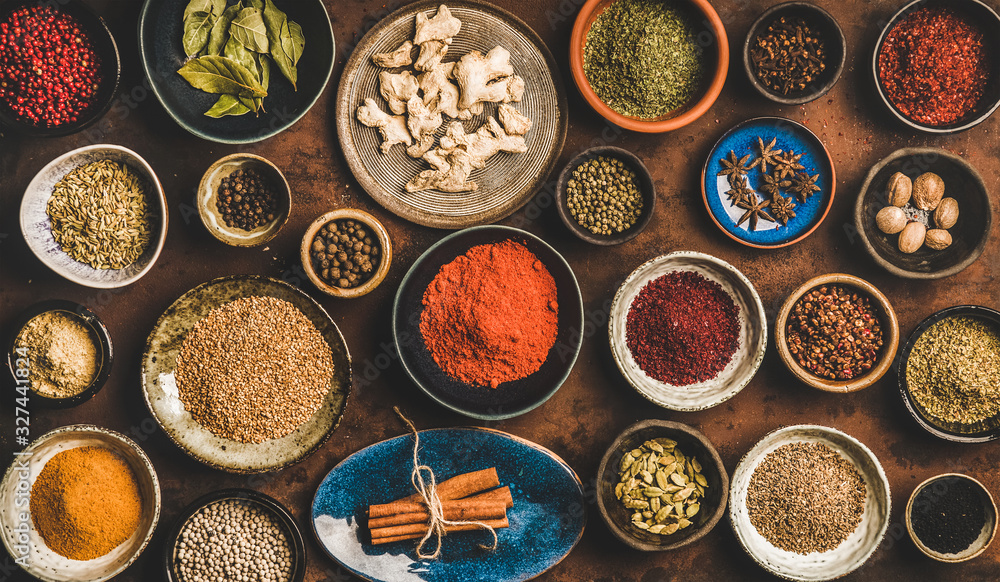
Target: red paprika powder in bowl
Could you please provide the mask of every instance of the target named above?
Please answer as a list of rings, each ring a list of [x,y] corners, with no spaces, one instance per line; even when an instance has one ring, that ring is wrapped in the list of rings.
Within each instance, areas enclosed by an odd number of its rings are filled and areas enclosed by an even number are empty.
[[[433,399],[448,408],[477,419],[502,419],[520,415],[544,403],[564,382],[574,364],[582,342],[583,315],[582,298],[574,273],[561,255],[541,239],[519,229],[499,226],[484,226],[462,230],[445,237],[419,257],[404,278],[397,293],[393,313],[393,334],[403,367],[418,386]]]

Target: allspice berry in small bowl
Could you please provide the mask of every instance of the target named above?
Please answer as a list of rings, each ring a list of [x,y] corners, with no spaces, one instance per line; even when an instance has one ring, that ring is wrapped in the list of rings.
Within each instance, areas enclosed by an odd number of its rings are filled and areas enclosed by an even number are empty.
[[[948,230],[942,229],[931,229],[926,231],[924,243],[928,247],[934,250],[943,250],[952,244],[952,237]]]
[[[934,223],[938,229],[949,229],[957,223],[959,212],[959,207],[956,199],[950,197],[943,198],[934,212],[933,217]]]
[[[345,208],[326,213],[315,220],[306,231],[301,244],[301,259],[307,276],[320,290],[330,295],[345,298],[361,296],[373,290],[385,277],[391,261],[391,245],[388,234],[380,222],[373,216],[360,210]]]
[[[896,207],[902,207],[910,200],[912,191],[912,182],[910,178],[901,172],[896,172],[889,178],[888,187],[888,196],[889,204]]]
[[[909,254],[917,251],[924,243],[926,233],[927,229],[921,222],[909,222],[903,229],[900,234],[898,242],[898,247],[901,252]]]
[[[945,184],[942,178],[938,174],[931,172],[926,172],[917,177],[913,182],[912,193],[913,202],[914,206],[921,210],[930,211],[935,209],[942,200],[945,188]]]
[[[886,234],[896,234],[903,230],[907,223],[907,218],[903,209],[897,206],[887,206],[878,212],[876,216],[876,222],[879,229]]]

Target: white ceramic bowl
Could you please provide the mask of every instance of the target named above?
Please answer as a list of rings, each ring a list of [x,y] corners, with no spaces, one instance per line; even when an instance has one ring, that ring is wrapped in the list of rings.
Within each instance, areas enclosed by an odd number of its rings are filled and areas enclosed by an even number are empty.
[[[743,548],[761,566],[773,574],[788,580],[808,582],[830,580],[844,576],[858,568],[874,553],[887,530],[891,505],[888,480],[877,458],[864,444],[843,432],[827,427],[812,425],[796,425],[775,430],[759,441],[743,458],[731,476],[729,513],[731,524]],[[781,446],[799,442],[823,443],[851,462],[862,476],[866,486],[866,500],[861,522],[853,533],[834,550],[803,555],[777,548],[759,533],[750,520],[747,504],[747,496],[750,480],[759,463],[770,453]]]
[[[147,273],[160,255],[166,236],[168,216],[163,188],[153,170],[145,160],[133,151],[117,145],[100,144],[82,147],[57,157],[38,172],[26,189],[20,208],[20,222],[22,233],[31,251],[48,267],[69,281],[88,287],[106,289],[122,287],[135,282]],[[153,230],[149,246],[136,261],[122,269],[100,270],[75,260],[62,250],[54,238],[46,208],[54,186],[68,173],[80,165],[107,159],[126,165],[146,179],[148,187],[146,194],[153,222]]]
[[[761,364],[766,349],[767,324],[761,299],[750,281],[732,265],[710,255],[688,251],[680,251],[657,257],[645,263],[632,272],[618,290],[614,298],[609,319],[609,339],[613,355],[618,368],[631,385],[642,395],[660,406],[676,411],[697,411],[715,406],[733,397],[749,383]],[[739,308],[740,331],[739,346],[728,365],[713,379],[684,386],[675,386],[651,378],[638,365],[626,343],[626,319],[632,303],[640,291],[652,280],[673,271],[693,271],[721,285]]]
[[[16,559],[22,556],[18,548],[22,543],[18,526],[27,527],[29,554],[23,568],[34,577],[46,582],[101,582],[111,579],[132,564],[149,543],[159,518],[161,502],[160,489],[155,471],[147,456],[137,444],[119,433],[93,425],[80,424],[61,427],[43,435],[22,451],[22,455],[15,458],[0,484],[0,535],[8,552]],[[56,553],[46,546],[30,519],[30,509],[24,505],[25,496],[47,462],[58,453],[82,446],[98,446],[111,450],[124,458],[134,472],[140,489],[142,513],[139,525],[131,537],[104,556],[86,561],[71,560]],[[27,473],[20,467],[20,459],[26,459]],[[28,521],[21,521],[22,513],[29,513]]]

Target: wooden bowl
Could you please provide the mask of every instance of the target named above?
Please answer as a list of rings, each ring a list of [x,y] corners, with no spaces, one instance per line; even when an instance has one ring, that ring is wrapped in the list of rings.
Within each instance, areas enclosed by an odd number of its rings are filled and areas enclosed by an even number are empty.
[[[557,209],[563,222],[578,238],[593,244],[606,246],[624,243],[638,236],[650,222],[655,206],[656,197],[655,186],[648,170],[641,160],[629,151],[617,147],[601,146],[587,149],[576,156],[566,165],[560,174],[556,188]],[[635,224],[621,233],[610,235],[595,234],[581,226],[572,215],[567,204],[567,185],[577,167],[600,156],[611,157],[622,161],[626,167],[635,172],[639,188],[642,194],[643,208]]]
[[[815,100],[830,91],[840,78],[846,58],[846,41],[841,28],[834,17],[820,7],[808,2],[787,2],[773,6],[760,15],[750,28],[743,45],[743,67],[751,84],[761,95],[774,102],[785,105],[799,105]],[[755,73],[750,53],[758,36],[774,21],[782,17],[800,17],[817,30],[822,36],[828,57],[827,67],[810,86],[802,90],[783,94],[773,90],[762,83]]]
[[[988,547],[993,540],[997,527],[997,507],[989,490],[978,480],[970,476],[957,473],[945,473],[925,480],[915,488],[909,498],[905,511],[906,527],[911,539],[920,551],[927,556],[940,562],[949,563],[958,563],[970,560],[982,554]],[[960,481],[969,482],[977,488],[985,514],[985,522],[979,535],[966,549],[955,553],[944,553],[933,550],[926,546],[913,529],[912,518],[915,509],[919,511],[921,507],[915,507],[915,502],[919,494],[927,488],[931,488],[931,494],[940,497],[949,495],[949,489]]]
[[[978,259],[986,247],[992,229],[992,211],[989,191],[981,175],[969,162],[957,155],[940,148],[921,147],[899,149],[872,166],[862,186],[855,205],[854,220],[857,233],[866,250],[880,267],[899,277],[915,279],[936,279],[953,275],[963,270]],[[923,247],[911,254],[902,253],[897,246],[898,235],[888,235],[879,230],[875,220],[877,213],[888,204],[887,185],[889,177],[899,171],[913,179],[925,172],[935,172],[945,181],[945,196],[955,198],[959,206],[958,222],[948,230],[953,238],[952,244],[944,250],[936,251]]]
[[[275,238],[288,219],[291,207],[291,194],[289,185],[283,174],[272,162],[258,155],[242,153],[237,153],[223,157],[211,165],[203,176],[198,187],[197,198],[199,214],[206,229],[217,239],[231,246],[242,247],[249,247],[261,245]],[[217,207],[218,190],[224,178],[239,170],[255,169],[269,182],[277,197],[278,211],[273,220],[251,231],[227,225]]]
[[[587,0],[577,15],[571,35],[569,52],[572,75],[577,86],[587,103],[608,121],[629,130],[646,133],[659,133],[676,130],[689,124],[703,115],[714,103],[720,94],[727,75],[729,63],[729,46],[724,24],[716,11],[708,0],[682,0],[701,15],[700,24],[705,28],[700,31],[699,39],[707,38],[704,55],[708,71],[700,93],[688,103],[674,111],[660,117],[649,119],[625,116],[613,110],[600,99],[591,87],[583,69],[584,49],[587,35],[596,18],[616,0]]]
[[[347,208],[342,208],[327,213],[317,218],[307,229],[303,237],[300,249],[300,256],[305,272],[312,283],[321,291],[329,295],[342,298],[350,298],[359,297],[372,291],[383,281],[389,269],[392,258],[392,249],[390,237],[382,224],[372,215],[359,209]],[[331,221],[351,219],[364,223],[376,235],[382,250],[379,265],[374,274],[364,284],[351,288],[343,288],[329,284],[320,277],[313,264],[310,254],[310,248],[313,240],[321,228]]]
[[[623,431],[606,451],[601,461],[597,474],[597,503],[602,517],[615,537],[631,547],[643,551],[662,551],[675,549],[694,543],[709,533],[725,513],[729,494],[729,478],[721,458],[712,443],[700,432],[688,425],[676,422],[654,419],[649,419],[634,424]],[[677,447],[686,455],[698,459],[709,484],[702,502],[702,509],[693,518],[694,524],[671,535],[652,534],[633,525],[631,519],[633,511],[625,508],[616,497],[615,489],[620,480],[618,468],[623,455],[649,439],[664,437],[677,441]]]
[[[807,281],[790,294],[781,308],[775,322],[775,344],[783,363],[802,382],[812,387],[829,392],[844,393],[859,391],[870,386],[882,377],[892,365],[899,341],[899,327],[895,313],[888,299],[875,287],[863,279],[850,275],[839,273],[832,273],[815,277]],[[788,317],[792,309],[802,296],[812,289],[824,285],[840,285],[860,292],[869,297],[875,310],[883,331],[883,346],[875,365],[864,375],[848,380],[836,381],[818,377],[802,367],[792,355],[787,346],[786,329]]]

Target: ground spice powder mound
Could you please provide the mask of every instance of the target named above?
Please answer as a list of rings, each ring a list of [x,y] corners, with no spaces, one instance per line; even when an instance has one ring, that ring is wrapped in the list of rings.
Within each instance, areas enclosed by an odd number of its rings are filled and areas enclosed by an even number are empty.
[[[512,241],[475,246],[468,252],[443,266],[424,293],[420,329],[426,345],[435,361],[447,375],[459,381],[477,386],[496,388],[502,383],[522,379],[535,372],[542,366],[555,342],[558,328],[558,306],[555,280],[540,260],[522,244]]]
[[[99,356],[96,336],[77,316],[61,311],[49,311],[32,318],[19,333],[16,344],[29,348],[31,356],[30,377],[32,390],[44,396],[55,398],[67,398],[81,393],[91,385],[97,373]]]
[[[32,486],[30,501],[31,519],[46,545],[52,550],[69,559],[85,561],[103,556],[131,537],[139,525],[142,513],[141,496],[136,478],[131,468],[123,458],[110,450],[95,446],[86,446],[66,450],[53,456],[45,465]]]

